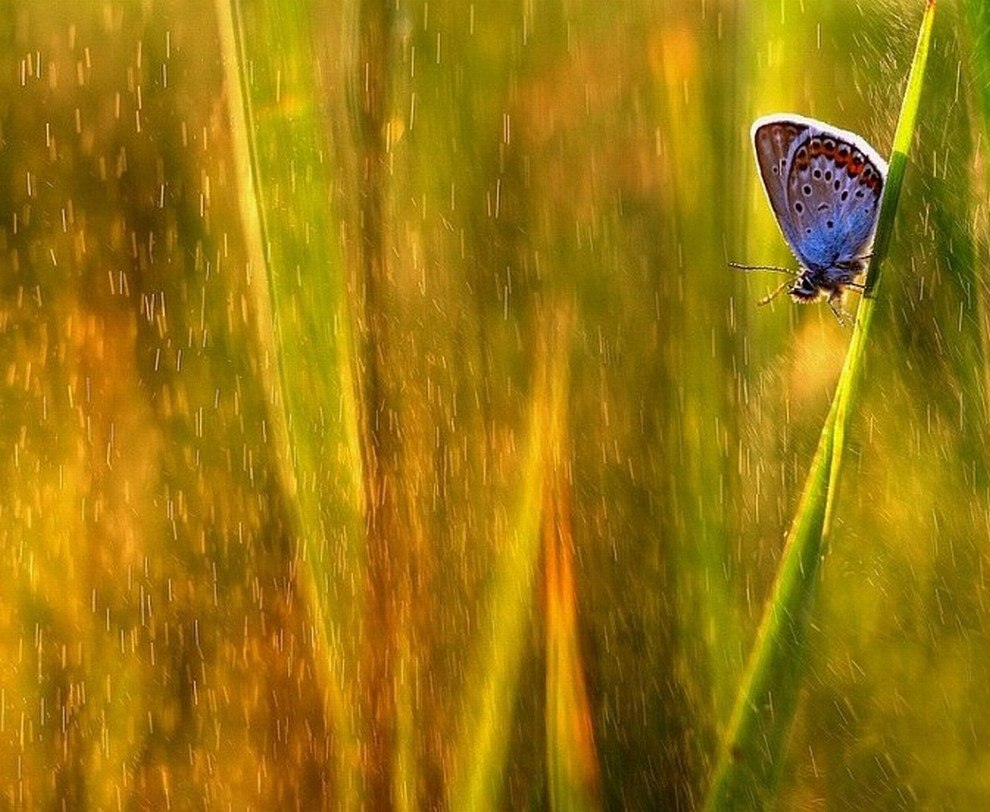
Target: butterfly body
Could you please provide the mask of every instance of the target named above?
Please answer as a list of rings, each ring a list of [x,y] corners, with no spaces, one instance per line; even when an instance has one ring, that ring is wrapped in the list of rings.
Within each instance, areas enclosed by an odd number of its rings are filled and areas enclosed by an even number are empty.
[[[862,137],[819,121],[794,114],[776,114],[756,119],[751,130],[758,170],[769,202],[785,239],[802,267],[787,290],[793,300],[807,303],[825,297],[836,312],[846,286],[856,286],[856,279],[864,272],[875,230],[883,187],[886,180],[887,164]]]

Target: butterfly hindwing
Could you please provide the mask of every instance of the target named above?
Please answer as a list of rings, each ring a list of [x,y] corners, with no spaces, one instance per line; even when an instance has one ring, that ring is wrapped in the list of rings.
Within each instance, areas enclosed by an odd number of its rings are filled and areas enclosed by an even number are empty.
[[[796,243],[792,245],[803,265],[812,268],[827,268],[856,260],[866,253],[874,232],[885,175],[886,166],[870,158],[858,144],[827,130],[820,132],[809,131],[807,137],[797,144],[790,161],[785,186],[786,201],[789,208],[788,218],[795,233]]]

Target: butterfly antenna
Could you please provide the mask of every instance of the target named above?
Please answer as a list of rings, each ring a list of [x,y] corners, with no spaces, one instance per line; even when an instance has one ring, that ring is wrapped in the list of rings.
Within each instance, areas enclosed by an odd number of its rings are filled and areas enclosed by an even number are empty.
[[[771,292],[760,299],[757,303],[758,306],[763,306],[768,304],[785,288],[791,284],[790,280],[786,280]]]
[[[759,265],[755,266],[742,264],[734,262],[727,262],[728,266],[741,270],[748,271],[769,271],[783,273],[793,277],[799,275],[799,272],[792,269],[780,266],[764,265]]]

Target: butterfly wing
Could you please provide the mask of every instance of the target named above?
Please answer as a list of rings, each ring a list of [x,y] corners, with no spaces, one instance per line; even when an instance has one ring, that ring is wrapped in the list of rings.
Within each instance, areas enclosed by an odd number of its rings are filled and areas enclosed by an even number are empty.
[[[812,268],[831,268],[860,259],[868,250],[874,234],[888,166],[863,139],[853,134],[823,125],[819,130],[809,128],[807,135],[796,147],[791,157],[785,185],[790,219],[796,235],[799,258]]]
[[[874,233],[887,167],[886,163],[866,141],[857,135],[814,120],[794,115],[761,118],[753,126],[754,142],[762,178],[772,207],[787,241],[801,263],[807,268],[826,269],[857,260],[867,252]]]
[[[791,216],[787,201],[787,175],[796,144],[805,140],[809,129],[807,121],[798,116],[764,116],[753,123],[751,130],[758,170],[771,208],[785,238],[792,250],[797,254],[800,234]]]

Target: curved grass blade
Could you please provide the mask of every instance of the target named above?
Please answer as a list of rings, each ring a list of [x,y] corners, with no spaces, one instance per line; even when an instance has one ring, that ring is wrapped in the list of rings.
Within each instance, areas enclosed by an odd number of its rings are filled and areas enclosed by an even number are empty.
[[[361,723],[351,684],[357,660],[353,630],[361,606],[352,586],[364,566],[362,484],[363,476],[352,373],[351,340],[341,247],[336,230],[325,226],[338,220],[328,202],[330,184],[321,137],[325,124],[313,72],[313,10],[308,3],[288,5],[266,0],[251,5],[247,16],[239,0],[215,0],[229,109],[232,158],[237,171],[237,187],[259,356],[259,372],[268,398],[267,413],[273,459],[285,511],[298,542],[298,577],[314,619],[315,659],[325,689],[336,749],[333,789],[339,808],[361,808],[364,804],[360,752]],[[292,207],[283,203],[291,189]]]
[[[706,805],[709,810],[762,808],[772,803],[776,780],[782,763],[802,677],[809,618],[813,606],[819,567],[829,536],[839,481],[846,426],[862,371],[865,346],[872,320],[881,267],[887,252],[917,114],[930,43],[936,0],[927,1],[894,140],[873,253],[866,280],[866,292],[858,309],[852,339],[797,512],[787,540],[778,573],[724,738]]]
[[[541,547],[541,523],[543,519],[543,491],[552,450],[559,445],[558,435],[565,406],[566,355],[556,342],[547,342],[553,345],[538,354],[527,438],[519,480],[519,502],[503,542],[486,609],[476,652],[468,673],[458,739],[454,750],[455,766],[447,801],[450,809],[491,810],[501,808],[514,711],[527,644],[527,634],[537,595],[537,578]]]

